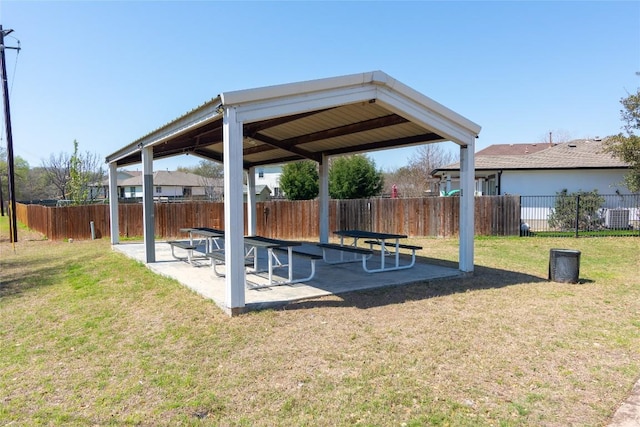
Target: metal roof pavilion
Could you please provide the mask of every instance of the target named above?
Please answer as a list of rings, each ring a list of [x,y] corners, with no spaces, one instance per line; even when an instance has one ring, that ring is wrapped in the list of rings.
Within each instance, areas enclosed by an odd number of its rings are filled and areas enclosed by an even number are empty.
[[[225,241],[227,261],[227,308],[231,314],[242,310],[244,303],[244,267],[242,261],[243,216],[236,214],[242,211],[242,186],[244,170],[248,170],[249,186],[255,185],[253,167],[309,159],[319,163],[320,185],[320,242],[328,241],[328,158],[335,155],[356,153],[451,140],[459,145],[463,176],[467,178],[462,185],[460,237],[460,270],[467,272],[473,271],[473,225],[474,145],[480,126],[380,71],[223,93],[171,122],[153,131],[106,157],[110,173],[112,244],[118,243],[116,167],[143,162],[143,204],[145,208],[145,242],[147,250],[147,262],[154,262],[152,176],[152,160],[183,154],[190,154],[224,163]],[[250,234],[255,234],[255,216],[249,199],[247,214]]]
[[[141,147],[153,146],[154,160],[188,153],[219,162],[223,162],[223,105],[243,106],[243,166],[247,169],[254,166],[309,159],[319,162],[323,154],[328,156],[450,140],[459,142],[471,133],[474,137],[481,131],[479,126],[447,108],[381,72],[367,73],[223,93],[171,122],[135,141],[107,157],[107,162],[115,162],[120,166],[141,162]]]

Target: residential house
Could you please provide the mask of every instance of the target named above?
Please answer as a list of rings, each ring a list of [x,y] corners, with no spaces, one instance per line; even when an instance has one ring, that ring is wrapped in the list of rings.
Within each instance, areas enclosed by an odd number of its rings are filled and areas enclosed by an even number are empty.
[[[154,171],[153,176],[154,191],[153,196],[156,201],[165,201],[191,199],[219,201],[223,201],[223,180],[219,178],[208,178],[195,174],[178,171]],[[138,171],[118,170],[117,182],[118,186],[118,194],[120,199],[136,200],[142,198],[142,173]],[[265,201],[271,199],[271,189],[266,184],[256,184],[256,201]],[[108,181],[101,186],[96,186],[91,190],[98,194],[98,198],[105,198],[108,190]],[[243,187],[244,198],[246,202],[247,185]],[[269,179],[274,179],[272,174]],[[256,172],[256,182],[258,179]]]
[[[268,186],[264,185],[256,185],[255,190],[256,202],[267,201],[271,199],[271,191]],[[243,187],[243,201],[246,202],[247,200],[247,187],[245,184]]]
[[[636,201],[638,195],[633,195],[623,183],[624,176],[629,170],[629,165],[603,151],[603,141],[599,139],[586,139],[557,144],[513,144],[493,145],[475,154],[475,187],[476,195],[494,195],[513,194],[521,196],[521,220],[524,228],[546,229],[548,225],[548,218],[555,208],[555,197],[550,197],[566,189],[568,193],[597,191],[600,195],[609,195],[600,210],[605,226],[615,228],[637,227],[640,223],[640,210]],[[441,192],[446,194],[459,188],[459,164],[452,164],[433,171],[431,175],[438,178]]]
[[[167,201],[176,199],[193,198],[203,199],[208,198],[218,190],[221,194],[221,189],[218,189],[202,176],[190,173],[178,171],[154,171],[153,176],[154,191],[153,196],[156,201]],[[118,192],[119,199],[138,199],[142,198],[142,172],[138,171],[119,170],[117,178]],[[99,196],[106,197],[108,186],[108,179],[99,190],[95,190],[99,192]]]
[[[270,196],[276,198],[280,198],[284,197],[284,193],[281,191],[279,181],[280,177],[282,174],[282,165],[272,165],[270,166],[260,166],[256,168],[256,178],[255,176],[256,187],[262,185],[268,187],[271,191]]]
[[[629,169],[629,165],[603,151],[603,141],[599,139],[585,139],[556,144],[503,144],[490,146],[476,153],[475,157],[476,195],[491,195],[514,194],[525,196],[553,195],[565,188],[570,192],[596,190],[601,194],[631,194],[623,183],[623,178]],[[439,179],[440,192],[448,192],[459,188],[459,163],[437,168],[430,175]]]

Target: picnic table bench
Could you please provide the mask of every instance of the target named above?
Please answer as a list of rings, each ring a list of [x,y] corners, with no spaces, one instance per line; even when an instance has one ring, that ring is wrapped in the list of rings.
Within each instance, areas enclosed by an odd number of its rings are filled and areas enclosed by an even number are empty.
[[[292,265],[293,263],[293,259],[290,254],[295,257],[304,258],[310,261],[311,271],[308,277],[301,278],[295,279],[290,275],[288,280],[285,284],[290,284],[306,282],[312,279],[315,275],[316,261],[322,259],[322,255],[310,252],[305,251],[297,248],[290,247],[286,248],[282,247],[275,247],[273,250],[276,252],[282,252],[286,253],[289,258],[289,264]]]
[[[415,251],[423,248],[413,245],[401,244],[400,239],[408,238],[406,235],[387,233],[383,233],[360,230],[342,230],[333,232],[340,237],[340,244],[319,244],[324,249],[330,249],[345,252],[360,254],[360,258],[354,260],[362,260],[363,270],[369,273],[385,272],[411,268],[415,265]],[[368,265],[368,260],[373,259],[373,246],[380,246],[380,266],[376,268],[370,268]],[[411,261],[407,264],[401,264],[400,259],[400,249],[411,249]],[[364,241],[369,245],[368,253],[362,252],[368,250],[358,247],[358,239],[368,239]],[[352,244],[345,244],[344,238],[353,238]],[[386,257],[393,257],[392,263],[386,263]]]
[[[217,265],[224,265],[226,260],[225,257],[225,253],[222,251],[216,251],[212,252],[208,252],[204,255],[211,260],[212,269],[214,273],[217,277],[225,277],[225,275],[221,273],[217,270]],[[244,260],[244,266],[247,267],[253,265],[254,262],[253,259],[245,257]]]
[[[263,285],[257,284],[253,284],[252,289],[256,289],[280,285],[287,285],[309,281],[315,276],[315,262],[317,258],[313,255],[302,251],[297,252],[298,257],[304,257],[310,260],[311,264],[311,274],[307,277],[295,279],[293,272],[294,248],[300,247],[302,243],[298,241],[275,239],[259,236],[246,236],[244,239],[244,244],[250,248],[247,252],[248,257],[253,252],[254,262],[254,269],[249,273],[258,274],[267,272],[267,284]],[[263,248],[267,250],[267,258],[268,264],[266,270],[259,270],[257,252],[259,248]],[[287,268],[287,279],[283,280],[275,280],[273,273],[274,268]],[[286,252],[287,258],[286,262],[281,261],[277,254],[279,252]]]
[[[252,289],[268,288],[274,286],[287,285],[309,281],[315,276],[315,261],[322,258],[320,255],[300,250],[293,250],[303,244],[301,242],[268,238],[260,236],[245,236],[244,243],[246,248],[244,260],[244,267],[254,267],[245,273],[259,275],[266,272],[267,284],[255,283],[246,280],[247,284]],[[311,272],[308,277],[294,278],[294,257],[308,259],[311,264]],[[212,268],[217,277],[225,277],[222,273],[217,270],[217,267],[226,263],[226,259],[224,251],[215,251],[205,253],[212,261]],[[267,268],[260,270],[258,263],[258,249],[266,249],[267,255]],[[287,279],[281,280],[274,276],[274,268],[287,268]],[[278,257],[278,253],[286,253],[287,258],[285,262]]]
[[[323,255],[322,257],[324,262],[330,264],[335,264],[358,261],[362,260],[364,264],[365,259],[373,255],[373,251],[369,249],[340,244],[324,243],[320,243],[316,245],[322,249]],[[340,254],[339,259],[333,259],[328,255],[334,251]],[[345,259],[344,254],[347,253],[353,254],[352,258]]]
[[[167,242],[171,247],[171,253],[174,258],[182,261],[186,261],[190,264],[193,264],[193,258],[194,260],[193,251],[199,247],[192,242],[184,241],[176,241],[172,240]],[[179,248],[186,251],[186,256],[178,256],[175,252],[175,248]]]
[[[414,266],[416,258],[416,251],[424,249],[420,246],[406,244],[388,245],[383,244],[383,242],[376,240],[365,240],[364,243],[369,244],[371,249],[374,246],[381,246],[381,252],[388,256],[397,254],[398,249],[406,249],[411,251],[411,259],[410,263],[405,265],[399,266],[395,269],[401,269],[410,268]],[[393,249],[395,246],[395,251],[390,251],[389,249],[390,245]]]
[[[179,232],[188,233],[189,241],[177,240],[170,240],[166,242],[171,246],[172,256],[176,259],[187,262],[192,265],[197,265],[193,262],[197,259],[207,259],[206,253],[223,250],[217,239],[224,238],[224,231],[203,227],[195,227],[191,228],[181,228]],[[195,256],[194,251],[204,244],[204,254]],[[176,253],[176,248],[186,251],[186,256],[181,256]]]

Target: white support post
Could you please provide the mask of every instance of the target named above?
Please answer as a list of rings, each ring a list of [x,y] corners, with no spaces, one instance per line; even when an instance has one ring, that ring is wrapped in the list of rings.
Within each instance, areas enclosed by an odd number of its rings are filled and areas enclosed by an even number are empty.
[[[328,179],[328,157],[323,154],[321,161],[319,164],[319,235],[320,233],[319,239],[320,243],[328,243],[329,233],[329,202]]]
[[[110,234],[111,244],[114,245],[119,243],[119,211],[117,177],[117,164],[114,162],[109,164],[109,199],[110,221]]]
[[[226,273],[225,278],[225,304],[227,312],[232,316],[244,312],[245,302],[244,240],[243,187],[243,154],[242,149],[243,135],[242,122],[237,121],[235,107],[225,106],[223,116],[224,188],[225,254]]]
[[[152,147],[142,147],[142,154],[143,189],[143,226],[144,224],[143,234],[145,246],[145,255],[146,263],[151,263],[155,262],[155,218],[153,194],[153,151]]]
[[[256,204],[256,188],[255,167],[251,167],[248,172],[247,183],[247,213],[248,217],[247,221],[248,225],[248,235],[253,236],[257,235],[257,227]]]
[[[470,273],[474,270],[474,180],[475,176],[474,157],[474,140],[472,139],[465,145],[461,145],[460,150],[460,186],[461,191],[460,204],[459,243],[459,270]]]

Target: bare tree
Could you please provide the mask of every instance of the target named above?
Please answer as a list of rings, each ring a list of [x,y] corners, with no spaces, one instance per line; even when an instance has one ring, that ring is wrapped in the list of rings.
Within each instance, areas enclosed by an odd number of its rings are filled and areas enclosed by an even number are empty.
[[[57,189],[57,197],[65,201],[68,197],[68,189],[70,178],[70,155],[67,153],[61,152],[57,155],[51,154],[48,162],[44,161],[42,163],[42,168],[45,170],[47,182]]]
[[[101,186],[105,175],[102,166],[101,157],[94,153],[86,152],[81,154],[78,150],[78,143],[74,139],[74,152],[71,156],[67,153],[61,152],[57,155],[51,154],[48,162],[43,161],[42,167],[45,171],[47,183],[55,187],[58,197],[63,200],[71,199],[75,203],[86,203],[93,200],[97,192],[91,190],[91,186]]]
[[[454,163],[458,160],[458,156],[452,152],[448,151],[440,144],[426,144],[419,147],[414,154],[409,160],[408,166],[400,168],[391,174],[385,181],[389,186],[396,185],[400,197],[422,197],[435,189],[435,185],[438,180],[431,177],[430,172],[439,167]],[[385,193],[390,192],[390,186],[389,189],[385,189]]]
[[[568,131],[560,129],[556,129],[557,130],[550,130],[546,135],[539,137],[539,141],[550,145],[555,144],[565,143],[573,139]]]
[[[205,192],[208,198],[215,201],[223,199],[223,182],[224,172],[223,165],[214,161],[206,160],[201,160],[196,166],[186,167],[178,167],[177,170],[179,171],[192,173],[200,176],[200,184],[205,188]]]

